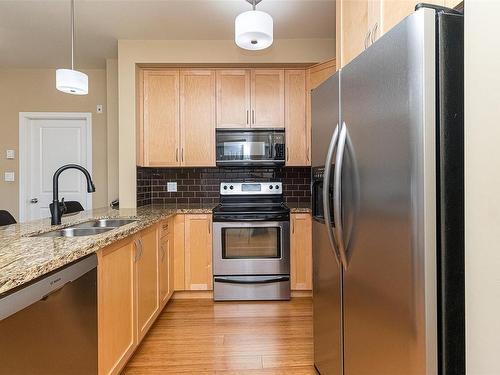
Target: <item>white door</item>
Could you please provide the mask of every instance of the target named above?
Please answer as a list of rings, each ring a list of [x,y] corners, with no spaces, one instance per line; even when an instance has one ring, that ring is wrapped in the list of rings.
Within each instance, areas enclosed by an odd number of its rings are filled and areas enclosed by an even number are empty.
[[[66,164],[77,164],[87,168],[92,175],[92,163],[91,114],[85,113],[20,113],[21,122],[20,153],[21,162],[20,169],[20,221],[26,221],[41,218],[50,217],[49,203],[52,203],[53,195],[52,189],[54,172],[60,167]],[[87,193],[85,176],[79,171],[71,169],[62,172],[59,179],[59,201],[63,198],[67,201],[79,201],[85,209],[92,208],[92,199],[91,194]]]

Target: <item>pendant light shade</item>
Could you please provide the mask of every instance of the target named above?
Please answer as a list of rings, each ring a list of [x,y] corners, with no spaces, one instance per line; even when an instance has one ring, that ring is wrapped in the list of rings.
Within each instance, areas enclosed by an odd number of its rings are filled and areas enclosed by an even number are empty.
[[[74,69],[74,45],[75,37],[74,14],[75,14],[74,7],[74,0],[71,0],[71,69],[56,69],[56,87],[59,91],[75,95],[88,95],[88,77],[85,73],[75,70]]]
[[[269,14],[261,11],[251,10],[238,15],[235,20],[235,42],[240,47],[247,50],[261,50],[267,48],[273,44],[273,19]]]
[[[88,77],[86,74],[76,70],[66,69],[56,69],[56,86],[57,90],[67,93],[77,95],[84,95],[88,94]]]

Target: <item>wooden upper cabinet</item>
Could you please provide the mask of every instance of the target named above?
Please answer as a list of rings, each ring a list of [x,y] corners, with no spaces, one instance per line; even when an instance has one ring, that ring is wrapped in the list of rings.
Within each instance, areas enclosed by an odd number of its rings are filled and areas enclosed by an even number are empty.
[[[336,41],[337,45],[337,64],[341,67],[345,66],[365,49],[366,38],[368,29],[368,0],[338,0],[336,3],[337,37]]]
[[[291,238],[290,242],[291,246],[291,290],[312,290],[312,222],[310,214],[291,214]]]
[[[252,109],[251,118],[251,127],[274,128],[285,127],[284,114],[284,69],[252,69],[251,90],[251,105]]]
[[[310,164],[309,148],[310,142],[310,131],[306,119],[306,75],[305,70],[287,70],[285,73],[285,107],[286,151],[286,164],[292,166],[302,166]]]
[[[157,227],[154,226],[143,231],[136,241],[136,248],[138,245],[138,253],[136,257],[136,267],[137,309],[137,327],[139,340],[141,340],[155,319],[155,315],[159,308],[159,293],[158,289],[159,284],[158,251],[158,236]]]
[[[132,353],[137,342],[135,314],[135,295],[134,268],[135,250],[132,240],[126,239],[103,249],[98,252],[98,349],[98,374],[118,374]]]
[[[212,272],[212,227],[211,215],[205,214],[190,214],[184,215],[185,225],[185,290],[212,290],[213,279]]]
[[[143,161],[145,166],[175,166],[179,165],[179,70],[145,70],[143,73],[143,122],[142,126],[143,148]]]
[[[229,69],[227,70],[218,70],[216,74],[216,87],[217,109],[217,128],[244,128],[250,126],[250,71],[239,69]]]
[[[182,166],[215,166],[215,82],[215,71],[211,70],[181,70],[180,75],[180,110],[181,154],[180,158]]]

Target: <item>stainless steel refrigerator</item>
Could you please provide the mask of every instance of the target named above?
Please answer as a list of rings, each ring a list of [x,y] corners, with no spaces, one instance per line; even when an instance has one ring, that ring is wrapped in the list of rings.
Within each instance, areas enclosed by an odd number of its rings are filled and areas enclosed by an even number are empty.
[[[405,19],[312,93],[312,158],[314,313],[314,359],[317,370],[322,374],[364,375],[465,374],[464,277],[463,118],[463,16],[457,12],[421,8]]]

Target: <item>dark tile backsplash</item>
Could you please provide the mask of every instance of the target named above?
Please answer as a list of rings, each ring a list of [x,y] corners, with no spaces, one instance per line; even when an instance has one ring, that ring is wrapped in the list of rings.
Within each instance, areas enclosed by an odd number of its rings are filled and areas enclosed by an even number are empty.
[[[137,167],[137,206],[143,206],[149,204],[166,204],[170,203],[185,204],[205,204],[218,203],[220,182],[225,181],[282,181],[285,201],[289,203],[310,203],[311,198],[310,191],[310,167],[252,168],[153,168]],[[167,192],[167,182],[177,182],[177,192]]]

